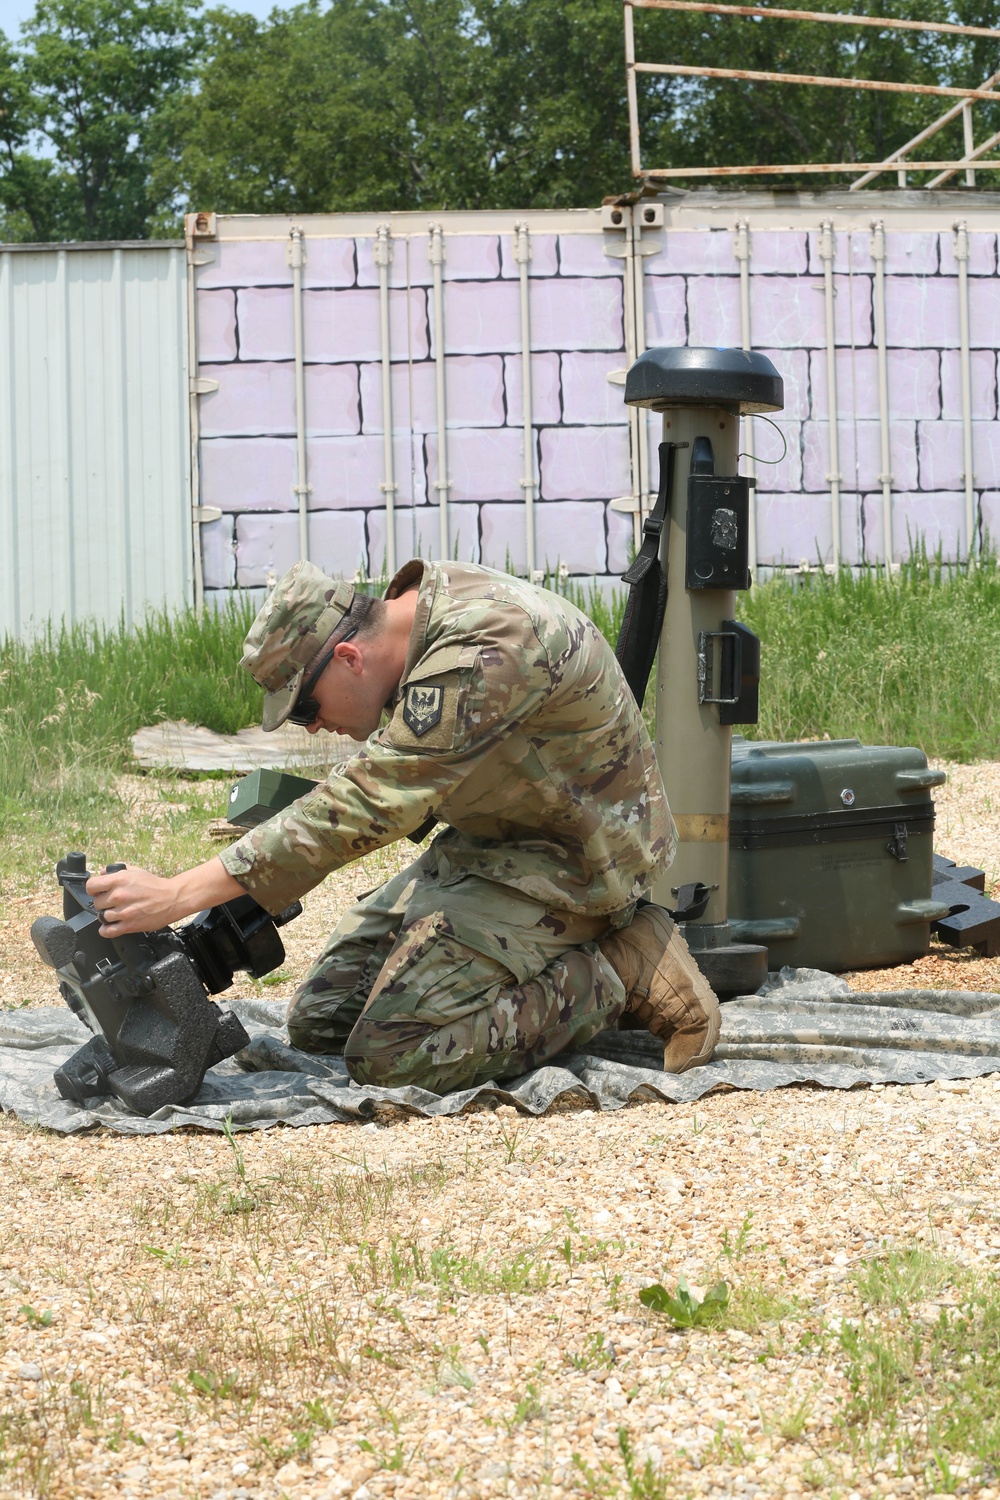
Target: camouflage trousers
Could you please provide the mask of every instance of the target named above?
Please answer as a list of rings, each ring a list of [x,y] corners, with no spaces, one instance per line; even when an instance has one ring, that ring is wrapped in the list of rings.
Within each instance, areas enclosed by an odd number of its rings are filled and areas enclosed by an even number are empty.
[[[291,1042],[304,1051],[342,1054],[355,1082],[393,1087],[413,1084],[441,1093],[520,1075],[547,1062],[566,1048],[579,1047],[618,1019],[626,1000],[621,980],[595,944],[612,926],[612,919],[552,911],[519,892],[473,876],[439,878],[432,848],[394,878],[350,908],[290,1003],[287,1020]]]

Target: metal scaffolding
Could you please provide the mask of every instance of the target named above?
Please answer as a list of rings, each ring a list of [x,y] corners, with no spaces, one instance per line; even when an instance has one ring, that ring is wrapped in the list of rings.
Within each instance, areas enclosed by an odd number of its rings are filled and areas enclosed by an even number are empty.
[[[1000,71],[972,89],[938,85],[718,67],[636,60],[633,11],[637,9],[703,13],[724,16],[820,23],[1000,39],[1000,30],[945,22],[929,22],[882,17],[718,3],[714,0],[624,0],[625,49],[632,171],[635,177],[663,181],[675,178],[698,178],[800,174],[863,174],[851,184],[852,191],[865,186],[881,173],[895,171],[899,186],[906,186],[907,171],[930,171],[937,174],[925,187],[934,189],[964,169],[966,186],[975,186],[975,170],[1000,170],[1000,160],[982,159],[1000,143],[1000,131],[975,146],[972,112],[975,101],[1000,101],[994,85],[1000,82]],[[637,76],[641,74],[731,80],[903,94],[958,99],[938,119],[880,162],[812,163],[666,168],[642,166]],[[911,160],[909,153],[961,115],[963,120],[964,150],[962,157],[937,160]]]

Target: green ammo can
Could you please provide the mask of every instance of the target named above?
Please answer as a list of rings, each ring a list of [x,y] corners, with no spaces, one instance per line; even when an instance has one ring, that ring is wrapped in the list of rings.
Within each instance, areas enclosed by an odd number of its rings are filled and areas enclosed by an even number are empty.
[[[857,740],[787,743],[749,741],[734,736],[732,751],[730,846],[728,885],[729,918],[735,940],[766,945],[770,971],[786,965],[836,971],[903,964],[928,953],[931,923],[948,914],[948,906],[932,898],[934,805],[929,792],[946,781],[945,772],[929,769],[925,754],[917,748],[861,745]]]

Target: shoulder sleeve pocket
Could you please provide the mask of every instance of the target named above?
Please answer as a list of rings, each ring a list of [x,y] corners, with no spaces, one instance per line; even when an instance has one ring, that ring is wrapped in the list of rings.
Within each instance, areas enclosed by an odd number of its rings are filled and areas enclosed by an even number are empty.
[[[399,702],[384,735],[389,744],[398,749],[420,751],[437,751],[455,749],[465,740],[465,726],[462,712],[471,676],[479,658],[479,648],[466,646],[432,654],[413,669],[401,687]]]

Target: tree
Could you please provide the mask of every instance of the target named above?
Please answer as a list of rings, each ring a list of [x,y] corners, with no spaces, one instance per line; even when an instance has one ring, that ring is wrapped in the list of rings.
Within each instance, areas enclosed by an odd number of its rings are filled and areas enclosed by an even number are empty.
[[[0,44],[0,232],[19,237],[139,238],[158,228],[174,230],[184,206],[230,212],[302,212],[586,205],[631,187],[621,8],[617,0],[306,0],[263,21],[227,9],[197,17],[198,0],[40,0],[19,48]],[[942,113],[948,101],[930,97],[757,83],[643,75],[639,84],[644,164],[664,167],[880,159]],[[996,66],[990,40],[835,25],[644,10],[634,12],[638,55],[647,59],[755,70],[975,86]],[[989,26],[994,18],[981,0],[872,0],[887,14]],[[958,119],[931,144],[934,157],[962,154],[962,126]],[[978,136],[998,128],[997,107],[977,105]],[[833,180],[792,172],[781,185],[815,188]],[[850,11],[858,0],[824,0],[824,7]]]
[[[29,88],[16,53],[4,36],[0,33],[0,238],[10,241],[52,238],[58,221],[61,187],[53,162],[34,156],[29,148],[33,116]]]
[[[209,57],[190,96],[175,101],[164,118],[159,180],[197,206],[226,211],[315,211],[586,204],[629,184],[621,12],[611,0],[334,0],[324,11],[314,2],[272,14],[268,23],[220,11],[209,17]]]
[[[159,207],[150,179],[152,121],[172,93],[188,81],[200,44],[200,28],[194,14],[201,0],[38,0],[34,17],[22,28],[23,46],[0,54],[0,85],[5,103],[9,100],[0,193],[11,227],[26,229],[36,238],[130,239],[147,237],[151,218]],[[43,148],[39,154],[26,149],[36,140]]]
[[[463,199],[470,158],[477,146],[470,72],[472,48],[464,0],[338,0],[322,12],[314,1],[287,11],[274,11],[268,23],[221,10],[208,17],[209,55],[191,94],[175,100],[160,121],[163,149],[156,179],[194,203],[228,211],[316,211],[457,205]]]
[[[164,119],[160,179],[194,206],[231,211],[326,211],[354,209],[567,206],[587,204],[631,187],[621,9],[615,0],[333,0],[325,10],[311,2],[273,14],[267,24],[220,11],[211,18],[209,55],[189,96],[177,99]],[[643,75],[639,91],[645,165],[686,166],[879,159],[937,117],[948,104],[942,99],[896,94]],[[976,86],[993,68],[989,40],[835,25],[638,10],[634,15],[639,56],[710,66]],[[889,14],[990,25],[991,17],[980,0],[877,0]],[[933,155],[961,154],[961,123],[958,119],[934,142]],[[789,173],[783,184],[813,187],[832,179]],[[823,0],[846,12],[857,0]]]

